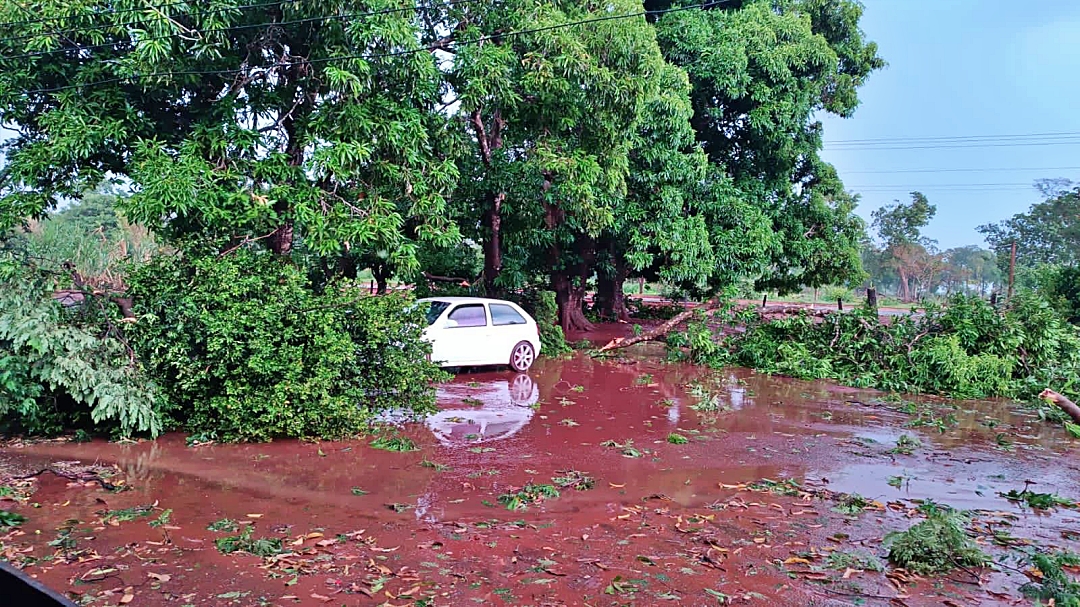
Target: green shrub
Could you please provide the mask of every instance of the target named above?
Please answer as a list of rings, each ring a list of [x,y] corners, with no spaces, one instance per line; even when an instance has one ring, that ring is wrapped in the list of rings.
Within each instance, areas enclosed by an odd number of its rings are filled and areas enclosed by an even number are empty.
[[[568,344],[559,321],[558,310],[554,292],[541,290],[527,290],[518,293],[512,294],[510,298],[517,303],[534,318],[539,327],[541,346],[541,354],[552,357],[558,356],[572,352],[572,348]]]
[[[54,435],[73,428],[91,429],[125,435],[138,433],[157,434],[163,430],[162,402],[154,385],[146,380],[128,350],[116,319],[107,316],[120,314],[111,303],[103,306],[99,314],[66,311],[51,297],[57,283],[48,274],[42,274],[10,257],[0,258],[0,417],[3,431]]]
[[[445,375],[425,359],[430,350],[421,340],[422,312],[401,295],[371,297],[351,282],[333,282],[317,293],[301,271],[287,260],[243,248],[227,256],[160,257],[130,277],[138,321],[130,330],[135,351],[175,408],[176,417],[190,432],[219,440],[266,440],[276,437],[342,437],[363,431],[375,412],[397,407],[421,412],[433,406],[434,382]]]
[[[1080,329],[1070,324],[1044,299],[1030,293],[1017,295],[1007,306],[998,311],[979,298],[961,295],[950,298],[946,307],[929,305],[923,314],[909,314],[883,323],[875,314],[862,308],[843,313],[831,313],[821,319],[803,313],[780,319],[765,320],[752,311],[739,315],[746,324],[745,332],[725,338],[720,354],[697,360],[714,364],[732,362],[767,372],[803,378],[832,378],[852,385],[898,392],[932,393],[961,398],[1012,397],[1032,400],[1047,385],[1073,397],[1080,393]]]

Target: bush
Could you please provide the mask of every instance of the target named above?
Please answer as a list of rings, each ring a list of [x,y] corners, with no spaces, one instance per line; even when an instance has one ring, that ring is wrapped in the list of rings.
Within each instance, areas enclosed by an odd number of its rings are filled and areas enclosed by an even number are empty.
[[[116,324],[104,316],[115,311],[103,309],[100,315],[66,311],[51,297],[57,283],[49,277],[8,257],[0,260],[0,417],[4,431],[43,435],[55,435],[69,429],[92,429],[126,436],[137,433],[158,434],[163,430],[162,401],[153,384],[147,381],[132,357]]]
[[[556,357],[571,352],[572,348],[568,344],[559,321],[558,310],[554,292],[541,290],[526,290],[512,295],[511,298],[535,319],[539,327],[541,346],[541,354],[552,357]]]
[[[301,271],[288,261],[263,253],[241,249],[228,256],[161,257],[130,277],[138,322],[131,328],[132,342],[138,355],[175,408],[177,419],[191,432],[212,440],[265,440],[277,437],[342,437],[363,431],[374,414],[396,406],[421,412],[434,406],[434,382],[444,375],[425,358],[431,350],[420,338],[423,313],[398,294],[373,298],[351,282],[332,283],[316,293]]]
[[[960,398],[981,398],[999,396],[1034,399],[1040,390],[1051,385],[1075,398],[1080,387],[1080,330],[1066,322],[1048,302],[1032,294],[1020,294],[1002,311],[975,297],[958,295],[951,298],[946,307],[928,306],[924,314],[895,317],[888,323],[881,322],[875,313],[860,308],[846,313],[832,313],[820,319],[806,313],[768,321],[753,313],[743,314],[747,331],[727,338],[722,356],[698,358],[699,362],[724,364],[728,360],[769,373],[785,374],[801,378],[831,378],[861,387],[872,387],[889,391],[934,393]]]

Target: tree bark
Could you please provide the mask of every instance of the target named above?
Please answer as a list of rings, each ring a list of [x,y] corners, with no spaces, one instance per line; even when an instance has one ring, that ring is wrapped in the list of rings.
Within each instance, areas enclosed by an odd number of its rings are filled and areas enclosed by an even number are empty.
[[[1066,397],[1050,389],[1046,389],[1040,394],[1040,398],[1048,402],[1055,404],[1071,417],[1075,423],[1080,424],[1080,406],[1078,406]]]
[[[496,282],[502,269],[501,240],[501,207],[505,197],[505,193],[489,194],[488,208],[484,215],[484,226],[487,230],[487,236],[483,244],[484,258],[484,268],[483,272],[485,293],[492,297],[497,295],[499,291]]]
[[[390,276],[389,266],[380,264],[372,268],[372,272],[377,286],[376,295],[385,295],[388,290],[388,280]]]
[[[612,260],[615,270],[614,275],[598,275],[597,294],[597,302],[601,317],[610,320],[624,322],[630,322],[630,317],[625,304],[625,294],[623,290],[623,286],[629,273],[629,270],[624,260],[617,256]]]
[[[586,332],[594,329],[593,324],[585,317],[583,308],[585,293],[584,287],[574,284],[570,277],[564,273],[555,271],[552,276],[552,287],[555,293],[559,310],[560,324],[565,332],[575,331],[580,332]]]

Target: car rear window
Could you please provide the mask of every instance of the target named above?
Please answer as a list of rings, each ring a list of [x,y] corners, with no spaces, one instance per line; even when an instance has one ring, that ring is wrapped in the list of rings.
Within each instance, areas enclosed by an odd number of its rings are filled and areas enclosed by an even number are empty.
[[[511,306],[503,304],[491,304],[490,309],[492,320],[492,324],[496,326],[507,325],[527,324],[526,319]]]
[[[450,312],[448,319],[454,322],[456,327],[468,327],[487,326],[487,321],[483,304],[467,304],[465,305],[460,305]]]
[[[430,301],[428,307],[425,312],[426,321],[429,326],[433,324],[450,304],[448,302],[440,301]]]

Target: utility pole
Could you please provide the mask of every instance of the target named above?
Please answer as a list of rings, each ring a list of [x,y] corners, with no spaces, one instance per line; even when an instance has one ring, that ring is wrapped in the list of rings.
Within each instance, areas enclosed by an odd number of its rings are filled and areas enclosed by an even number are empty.
[[[1015,266],[1016,258],[1016,252],[1017,248],[1016,241],[1013,241],[1011,247],[1011,251],[1009,271],[1008,300],[1012,300],[1014,289]]]

